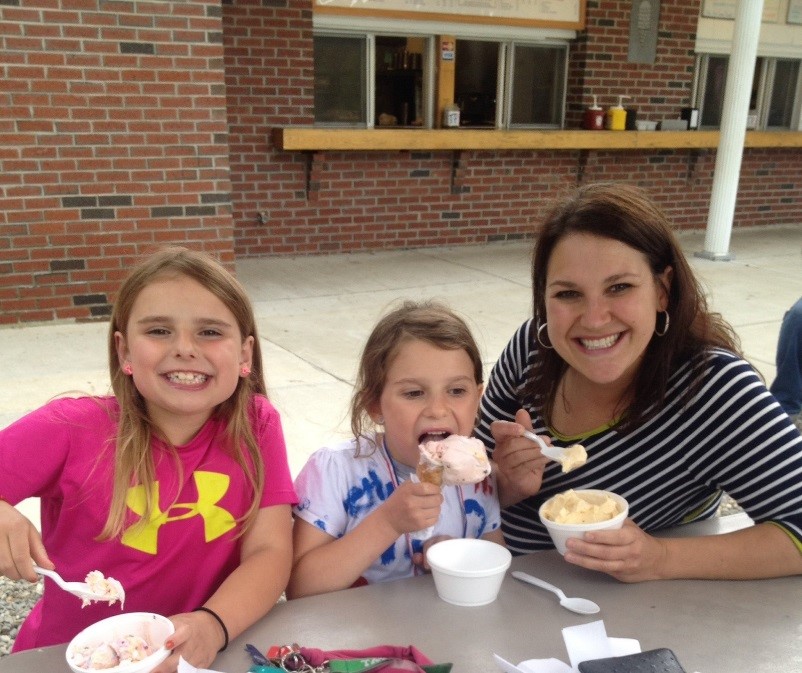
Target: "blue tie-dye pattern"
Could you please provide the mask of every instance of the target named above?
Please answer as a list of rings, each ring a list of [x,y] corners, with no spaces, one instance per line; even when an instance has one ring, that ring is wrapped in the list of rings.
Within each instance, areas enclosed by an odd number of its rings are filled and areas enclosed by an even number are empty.
[[[393,543],[381,556],[380,558],[382,565],[389,565],[395,561],[396,556],[395,551],[396,543]],[[411,539],[412,553],[422,553],[424,541],[415,539]],[[405,547],[403,556],[406,559],[411,561],[408,548]]]
[[[466,518],[474,516],[479,519],[475,537],[480,537],[484,534],[487,523],[487,518],[486,511],[477,500],[468,498],[464,502],[464,509]]]
[[[343,506],[349,518],[357,518],[362,512],[368,513],[374,509],[378,503],[384,502],[394,491],[394,486],[392,482],[383,483],[375,470],[371,468],[366,477],[362,478],[360,486],[355,486],[349,489],[347,496],[343,501]],[[395,562],[396,557],[394,543],[380,555],[380,563],[385,566],[390,565]]]
[[[346,499],[343,502],[344,509],[349,517],[357,517],[362,512],[370,512],[377,504],[377,502],[384,502],[392,493],[394,489],[392,482],[383,483],[377,474],[375,470],[371,469],[366,477],[362,479],[361,486],[355,486],[349,489]]]
[[[395,542],[381,554],[380,559],[381,565],[386,566],[391,565],[395,560]]]
[[[324,521],[320,519],[316,519],[318,520],[315,520],[314,525],[324,532],[328,532],[327,531],[326,525]]]

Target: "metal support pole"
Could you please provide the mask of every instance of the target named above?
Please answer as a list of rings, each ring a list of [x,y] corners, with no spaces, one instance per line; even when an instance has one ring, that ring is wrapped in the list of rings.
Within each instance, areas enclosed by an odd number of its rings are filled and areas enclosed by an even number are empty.
[[[741,166],[749,105],[763,10],[763,0],[738,0],[735,17],[733,40],[726,81],[719,141],[715,165],[704,247],[704,251],[696,253],[696,256],[714,260],[730,260],[734,258],[729,252],[729,247]]]

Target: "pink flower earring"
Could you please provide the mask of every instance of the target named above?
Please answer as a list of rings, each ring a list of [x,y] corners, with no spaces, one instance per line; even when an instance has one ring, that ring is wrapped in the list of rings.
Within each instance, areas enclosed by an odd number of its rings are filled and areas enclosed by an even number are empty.
[[[242,377],[248,377],[251,373],[251,369],[247,364],[243,364],[241,367],[240,373]]]
[[[133,372],[132,367],[130,363],[126,362],[123,366],[122,369],[125,374],[130,376]]]

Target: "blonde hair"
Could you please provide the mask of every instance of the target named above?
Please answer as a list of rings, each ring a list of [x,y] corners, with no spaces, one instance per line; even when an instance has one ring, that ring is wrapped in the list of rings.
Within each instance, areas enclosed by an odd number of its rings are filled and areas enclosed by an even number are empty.
[[[475,382],[483,384],[483,368],[480,351],[466,322],[444,304],[432,301],[417,302],[405,301],[402,305],[382,317],[372,331],[364,347],[360,360],[355,387],[351,402],[351,429],[354,437],[366,439],[372,445],[375,427],[368,411],[379,402],[385,383],[387,374],[402,345],[412,340],[421,340],[443,350],[464,350],[471,360]]]
[[[112,387],[120,408],[114,458],[113,488],[108,519],[98,539],[110,539],[122,533],[126,517],[126,493],[131,486],[138,485],[144,487],[146,507],[140,522],[148,521],[152,513],[152,498],[155,479],[155,467],[151,446],[154,436],[165,439],[159,428],[153,425],[148,416],[144,399],[134,385],[133,378],[122,373],[116,349],[115,331],[125,335],[134,303],[142,290],[157,279],[185,276],[196,281],[222,301],[234,316],[242,339],[252,336],[254,340],[250,375],[239,379],[235,392],[215,409],[214,416],[226,420],[227,447],[250,483],[254,497],[250,508],[242,518],[245,530],[257,513],[264,483],[264,466],[259,446],[251,428],[249,412],[254,394],[266,395],[259,341],[253,309],[245,291],[236,279],[219,263],[206,254],[172,245],[157,252],[140,263],[122,284],[115,302],[110,323],[108,341],[109,368]],[[171,446],[176,465],[180,473],[181,465],[175,448]]]

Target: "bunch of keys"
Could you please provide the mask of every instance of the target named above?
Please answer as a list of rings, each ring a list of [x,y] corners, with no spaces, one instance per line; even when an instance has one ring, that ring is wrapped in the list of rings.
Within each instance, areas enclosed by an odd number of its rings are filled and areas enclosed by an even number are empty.
[[[296,644],[280,646],[273,645],[267,650],[266,654],[262,654],[257,647],[251,644],[246,644],[245,648],[254,663],[248,673],[328,673],[327,667],[314,667],[307,663],[300,652],[300,646]]]
[[[253,644],[246,644],[245,648],[255,664],[249,669],[249,673],[367,673],[387,662],[386,658],[343,659],[324,662],[321,666],[315,667],[308,663],[302,655],[298,644],[279,646],[271,646],[264,655]]]

